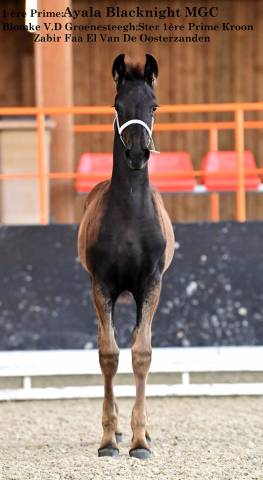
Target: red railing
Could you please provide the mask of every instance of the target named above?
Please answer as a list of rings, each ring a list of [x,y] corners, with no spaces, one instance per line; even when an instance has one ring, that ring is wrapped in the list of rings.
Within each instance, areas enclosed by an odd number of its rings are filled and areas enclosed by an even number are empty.
[[[263,111],[263,102],[255,103],[241,103],[174,105],[163,105],[158,110],[158,116],[165,113],[203,113],[228,112],[233,113],[234,117],[232,121],[215,121],[155,123],[154,132],[171,131],[209,131],[209,151],[218,151],[218,132],[222,130],[235,130],[235,148],[237,155],[237,172],[238,185],[236,193],[236,216],[238,221],[242,222],[246,220],[245,172],[244,167],[244,137],[245,129],[263,129],[263,121],[259,120],[245,121],[244,116],[246,111]],[[37,143],[37,153],[38,173],[32,173],[0,174],[0,180],[11,179],[39,179],[40,218],[40,224],[48,224],[48,205],[47,190],[45,186],[46,179],[73,179],[77,177],[86,177],[87,175],[70,172],[47,172],[45,165],[45,115],[106,115],[113,114],[113,108],[105,106],[83,106],[79,107],[4,107],[0,108],[0,115],[7,116],[35,116],[37,121],[36,125]],[[75,124],[73,129],[75,133],[88,132],[112,132],[112,124],[95,124],[81,125]],[[219,198],[217,193],[211,193],[211,219],[216,222],[219,218]],[[195,177],[202,177],[205,172],[201,170],[194,170]],[[263,175],[263,168],[256,168],[257,175]],[[186,175],[186,172],[177,172],[177,176]],[[218,172],[213,175],[226,175],[226,172]],[[88,174],[95,178],[96,174]],[[232,171],[227,174],[233,175]]]

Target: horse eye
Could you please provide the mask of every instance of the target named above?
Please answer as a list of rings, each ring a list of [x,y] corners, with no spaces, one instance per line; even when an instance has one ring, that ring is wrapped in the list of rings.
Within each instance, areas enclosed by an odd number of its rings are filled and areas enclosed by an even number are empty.
[[[152,109],[153,113],[154,112],[157,110],[158,106],[154,106]]]

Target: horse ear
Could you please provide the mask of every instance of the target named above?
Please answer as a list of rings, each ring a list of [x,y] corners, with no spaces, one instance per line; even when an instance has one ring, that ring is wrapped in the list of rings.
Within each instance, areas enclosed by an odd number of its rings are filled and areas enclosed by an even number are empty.
[[[125,54],[119,54],[115,59],[112,66],[112,74],[114,81],[115,81],[117,86],[121,84],[123,79],[125,75],[126,67],[124,60]]]
[[[152,87],[153,87],[155,79],[157,78],[158,74],[158,66],[157,62],[153,56],[149,54],[146,54],[146,61],[144,71],[144,78],[146,82],[147,83]]]

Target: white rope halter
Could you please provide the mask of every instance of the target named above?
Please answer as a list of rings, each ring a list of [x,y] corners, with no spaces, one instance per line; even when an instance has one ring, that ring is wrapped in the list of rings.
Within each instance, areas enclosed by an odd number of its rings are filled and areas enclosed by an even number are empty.
[[[143,126],[146,130],[149,136],[149,138],[147,146],[147,148],[150,144],[152,148],[150,150],[151,153],[155,153],[159,154],[160,152],[155,149],[155,147],[152,136],[153,127],[154,123],[154,119],[152,115],[152,119],[151,128],[143,121],[139,119],[133,119],[126,122],[120,126],[117,111],[113,122],[113,130],[116,122],[119,135],[124,147],[126,147],[126,145],[124,141],[122,136],[122,132],[129,126],[133,124],[138,124]]]

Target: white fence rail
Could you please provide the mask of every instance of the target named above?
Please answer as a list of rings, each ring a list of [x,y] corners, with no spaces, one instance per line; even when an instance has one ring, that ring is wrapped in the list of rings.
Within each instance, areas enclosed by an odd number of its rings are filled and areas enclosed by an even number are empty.
[[[0,388],[0,400],[56,399],[71,398],[103,398],[103,386],[89,385],[89,375],[97,375],[101,373],[98,358],[98,350],[50,350],[48,351],[0,351],[0,378],[22,378],[22,388]],[[263,372],[263,347],[218,347],[168,348],[154,348],[150,372],[163,374],[176,373],[181,375],[181,384],[148,384],[146,392],[147,396],[201,396],[240,395],[263,395],[263,382],[254,383],[250,382],[244,383],[215,383],[209,384],[191,383],[191,373],[206,373],[251,372],[249,373]],[[57,387],[32,387],[31,378],[45,376],[75,376],[77,375],[87,375],[87,386]],[[123,374],[132,374],[131,349],[121,349],[118,373]],[[135,393],[134,385],[115,385],[115,393],[117,397],[133,397]]]

